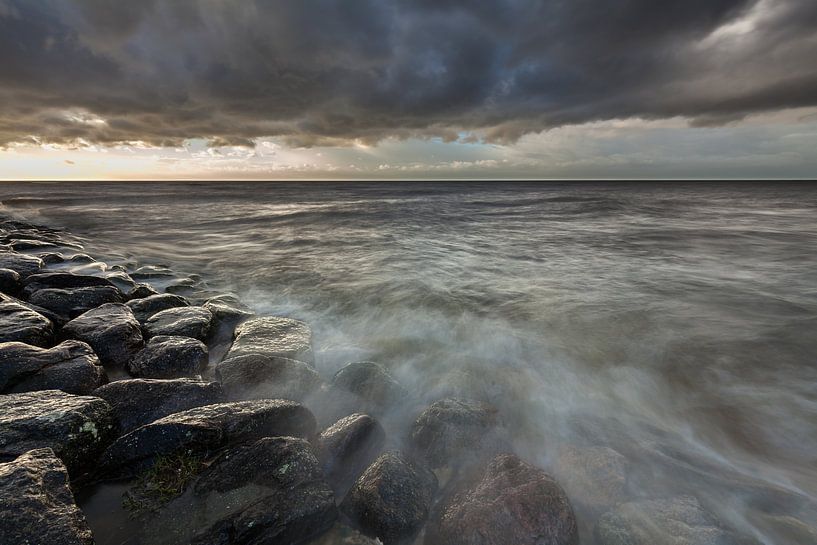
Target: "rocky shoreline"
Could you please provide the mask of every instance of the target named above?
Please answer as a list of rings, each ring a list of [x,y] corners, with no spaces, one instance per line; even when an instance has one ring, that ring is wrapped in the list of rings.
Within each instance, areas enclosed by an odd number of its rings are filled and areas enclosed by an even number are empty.
[[[109,266],[84,253],[81,241],[61,231],[6,219],[0,223],[0,544],[87,545],[94,543],[92,531],[73,495],[112,481],[126,486],[118,509],[126,508],[137,530],[125,544],[281,544],[576,545],[580,542],[604,545],[659,545],[665,543],[726,545],[756,542],[724,526],[693,497],[650,499],[636,497],[628,487],[628,459],[607,446],[564,445],[555,464],[561,481],[513,453],[502,414],[484,401],[445,397],[419,409],[407,429],[390,429],[380,415],[412,396],[379,362],[352,362],[329,378],[317,373],[310,325],[289,317],[259,316],[232,295],[197,292],[195,278],[169,285],[173,272],[161,267]]]

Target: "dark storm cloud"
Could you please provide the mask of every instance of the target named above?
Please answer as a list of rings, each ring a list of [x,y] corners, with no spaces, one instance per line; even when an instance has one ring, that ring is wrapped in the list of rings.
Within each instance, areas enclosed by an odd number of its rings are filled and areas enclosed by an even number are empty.
[[[812,0],[487,0],[197,0],[114,2],[106,0],[0,0],[0,145],[35,137],[41,142],[114,142],[139,141],[174,146],[188,138],[205,138],[219,144],[250,144],[259,137],[278,136],[298,145],[432,135],[454,140],[463,131],[475,131],[491,140],[513,140],[523,134],[565,124],[628,117],[657,118],[685,116],[698,125],[722,124],[756,112],[817,105],[817,3]]]

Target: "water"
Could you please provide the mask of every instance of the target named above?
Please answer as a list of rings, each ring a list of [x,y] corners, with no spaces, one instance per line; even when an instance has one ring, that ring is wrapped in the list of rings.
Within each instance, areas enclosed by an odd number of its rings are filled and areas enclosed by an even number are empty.
[[[431,183],[7,184],[0,186],[1,213],[67,229],[85,239],[88,251],[113,263],[167,265],[179,273],[198,274],[211,290],[234,292],[258,312],[299,317],[313,325],[318,369],[327,378],[345,363],[368,358],[386,364],[419,398],[418,404],[394,410],[409,419],[421,404],[452,392],[487,399],[499,407],[520,455],[550,468],[557,448],[563,443],[609,444],[629,458],[632,496],[650,498],[692,493],[724,520],[765,543],[797,543],[775,520],[787,515],[817,526],[817,203],[816,185],[780,183],[664,183],[629,184]]]

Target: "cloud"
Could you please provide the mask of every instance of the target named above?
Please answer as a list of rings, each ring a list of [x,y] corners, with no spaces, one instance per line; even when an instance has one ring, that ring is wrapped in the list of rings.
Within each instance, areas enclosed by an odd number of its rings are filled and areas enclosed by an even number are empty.
[[[601,120],[686,118],[695,126],[723,125],[756,113],[817,105],[817,4],[812,0],[574,0],[570,2],[539,0],[487,0],[480,2],[445,0],[191,0],[124,2],[97,0],[0,0],[0,145],[18,142],[125,144],[136,142],[175,147],[191,138],[204,139],[218,146],[246,146],[261,138],[276,137],[293,146],[325,146],[433,136],[449,141],[481,139],[502,143],[551,128]]]

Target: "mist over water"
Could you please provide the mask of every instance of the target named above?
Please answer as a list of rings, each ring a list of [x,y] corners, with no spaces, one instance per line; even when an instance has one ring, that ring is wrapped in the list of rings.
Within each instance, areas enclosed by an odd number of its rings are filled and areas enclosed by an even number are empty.
[[[369,359],[388,366],[415,398],[396,401],[385,429],[398,442],[407,424],[428,402],[453,394],[489,401],[498,407],[517,453],[549,469],[560,444],[609,445],[629,461],[632,496],[652,499],[692,493],[719,517],[766,543],[795,543],[768,520],[787,515],[817,526],[817,186],[805,184],[685,184],[666,182],[627,184],[428,183],[14,184],[0,185],[0,213],[65,229],[84,239],[87,252],[112,264],[167,265],[180,275],[199,275],[206,290],[235,293],[258,312],[305,319],[313,328],[317,369],[326,380],[345,363]],[[318,416],[329,420],[317,398],[310,402]]]

